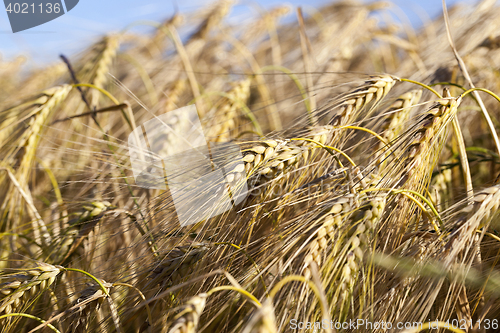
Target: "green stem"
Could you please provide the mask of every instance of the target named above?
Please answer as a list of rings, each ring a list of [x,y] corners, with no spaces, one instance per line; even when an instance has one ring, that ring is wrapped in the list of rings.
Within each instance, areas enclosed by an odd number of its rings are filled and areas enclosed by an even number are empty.
[[[228,245],[233,247],[239,250],[241,250],[252,263],[260,277],[262,283],[265,291],[267,295],[267,288],[264,280],[261,274],[261,272],[257,264],[254,260],[248,253],[246,250],[235,244],[228,242],[218,242],[214,244],[217,245]]]
[[[430,84],[429,87],[432,87],[438,85],[442,86],[445,85],[454,86],[459,88],[463,90],[464,91],[468,90],[463,86],[459,84],[450,82],[437,82],[439,83]]]
[[[143,301],[146,301],[146,299],[144,295],[139,288],[136,287],[130,284],[126,283],[115,282],[114,284],[113,282],[113,286],[122,286],[130,288],[136,290],[137,293],[139,294]],[[145,304],[148,317],[149,323],[151,326],[153,323],[152,315],[150,309],[150,308],[148,304]]]
[[[462,96],[462,98],[466,96],[466,95],[475,91],[480,91],[485,92],[489,94],[495,98],[496,100],[500,102],[500,97],[496,95],[496,94],[491,91],[487,89],[481,88],[472,88],[462,93],[461,98]]]
[[[315,140],[306,138],[293,138],[289,140],[296,141],[306,141],[311,142],[316,144],[322,148],[326,150],[332,155],[334,156],[334,153],[331,151],[335,151],[339,153],[345,157],[355,168],[356,166],[356,165],[354,161],[345,153],[339,149],[329,146],[324,145],[321,143]]]
[[[322,311],[327,311],[328,307],[324,302],[325,301],[323,297],[321,297],[321,294],[317,286],[310,280],[309,280],[302,276],[298,275],[288,275],[278,282],[271,291],[270,296],[271,300],[283,286],[288,283],[293,281],[297,281],[302,282],[308,284],[312,291],[313,291],[320,302],[322,306]],[[327,313],[323,313],[324,317],[326,317]]]
[[[408,79],[402,78],[400,78],[401,81],[406,82],[412,83],[420,86],[430,91],[434,94],[439,98],[442,98],[442,95],[440,94],[435,90],[429,86],[420,82]]]
[[[102,88],[96,86],[92,84],[86,83],[77,83],[79,84],[74,84],[71,86],[76,87],[87,87],[95,89],[99,91],[105,95],[112,101],[117,105],[119,105],[120,104],[118,100],[110,93],[106,90]],[[122,114],[128,124],[132,130],[134,130],[133,126],[130,120],[127,116],[125,112],[122,109]]]
[[[238,292],[247,297],[251,300],[260,308],[262,305],[257,299],[257,298],[250,293],[240,288],[232,286],[220,286],[214,288],[210,290],[207,294],[210,295],[218,291],[229,290],[233,290]]]
[[[407,189],[401,189],[397,190],[388,188],[369,188],[364,190],[363,189],[360,193],[368,192],[381,191],[387,191],[396,194],[400,193],[404,194],[407,192],[415,195],[421,199],[428,205],[435,216],[439,222],[442,229],[444,226],[444,224],[439,214],[432,203],[426,198],[421,194],[415,191]],[[440,234],[440,231],[433,221],[430,223],[432,223],[437,233]],[[425,213],[426,212],[425,208],[417,201],[413,200],[423,209]],[[413,198],[409,196],[410,199],[415,199]]]
[[[42,319],[32,315],[24,313],[10,313],[8,314],[7,314],[0,316],[0,319],[10,317],[17,316],[21,317],[25,317],[36,320],[41,323],[44,324],[46,321]],[[52,325],[50,324],[45,325],[54,331],[54,332],[61,333],[59,330]]]
[[[92,279],[98,284],[105,295],[109,297],[110,296],[108,291],[105,286],[104,286],[100,280],[91,274],[85,271],[79,269],[73,268],[64,268],[64,270],[68,271],[72,271],[81,273],[85,275],[86,275]]]

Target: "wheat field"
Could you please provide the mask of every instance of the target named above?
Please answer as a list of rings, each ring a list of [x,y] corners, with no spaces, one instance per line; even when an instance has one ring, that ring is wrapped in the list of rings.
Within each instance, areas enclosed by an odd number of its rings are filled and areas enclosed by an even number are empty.
[[[137,34],[128,29],[108,34],[77,55],[67,55],[42,68],[26,71],[23,57],[0,62],[0,332],[240,332],[244,333],[319,332],[500,332],[500,165],[500,97],[500,8],[495,1],[483,0],[473,6],[455,5],[417,30],[392,18],[398,7],[388,2],[337,1],[321,8],[279,6],[234,24],[227,18],[234,3],[223,0],[191,13],[178,13],[161,23],[137,22],[150,27],[152,34]],[[248,188],[247,196],[229,209],[192,224],[181,224],[178,210],[199,214],[205,197],[217,209],[211,186],[191,188],[193,195],[178,196],[172,182],[166,189],[144,188],[133,174],[127,139],[134,129],[150,120],[190,104],[195,104],[207,142],[239,146],[241,156],[215,187]],[[165,135],[155,149],[167,151],[176,145],[175,138]],[[198,166],[190,165],[181,176],[188,181]],[[182,118],[171,126],[186,126]],[[222,150],[218,158],[229,159]]]

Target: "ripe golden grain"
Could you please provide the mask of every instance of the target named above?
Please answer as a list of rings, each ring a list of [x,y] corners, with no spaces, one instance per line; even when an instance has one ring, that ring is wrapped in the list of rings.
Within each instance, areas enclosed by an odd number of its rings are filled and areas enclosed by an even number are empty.
[[[55,64],[32,72],[20,60],[0,60],[0,153],[0,223],[0,313],[13,316],[0,319],[3,333],[31,331],[33,316],[65,332],[170,332],[265,333],[288,332],[291,318],[301,322],[320,322],[327,312],[335,322],[370,318],[374,322],[416,322],[425,319],[500,318],[500,310],[487,300],[498,300],[498,205],[498,147],[473,98],[462,96],[464,62],[474,83],[493,92],[500,86],[500,79],[492,65],[500,61],[494,22],[500,22],[500,7],[485,0],[473,10],[457,7],[449,14],[458,56],[465,55],[459,72],[453,64],[445,25],[440,17],[415,32],[374,13],[387,7],[385,1],[367,5],[347,1],[326,5],[316,12],[304,7],[300,22],[280,20],[289,8],[280,7],[248,20],[227,19],[232,2],[222,0],[203,13],[176,13],[149,36],[124,31],[119,35],[106,35],[79,56],[69,56],[78,81],[107,89],[119,105],[129,105],[126,119],[99,90],[83,88],[94,106],[104,103],[94,114],[72,88],[68,66]],[[185,179],[192,193],[218,198],[211,188],[234,190],[246,184],[251,194],[219,215],[179,228],[176,213],[179,204],[195,215],[209,202],[184,195],[174,202],[170,177],[167,190],[142,188],[133,176],[126,142],[131,129],[159,115],[168,124],[190,132],[194,120],[168,113],[191,102],[197,104],[205,136],[209,143],[210,161],[205,171],[224,164],[224,177],[205,192],[197,191],[199,184],[191,171],[199,165],[182,166],[178,195],[187,189],[182,183]],[[149,144],[162,157],[172,153],[182,138],[166,135]],[[420,90],[435,82],[450,89],[441,100]],[[497,95],[479,107],[492,119],[499,119]],[[463,144],[447,133],[450,122],[463,133]],[[218,148],[238,145],[243,160],[233,160],[233,151]],[[63,273],[72,269],[92,276],[91,286],[81,274]],[[461,174],[472,174],[465,193]],[[56,113],[61,122],[47,127],[49,119]],[[107,83],[109,71],[121,82]]]

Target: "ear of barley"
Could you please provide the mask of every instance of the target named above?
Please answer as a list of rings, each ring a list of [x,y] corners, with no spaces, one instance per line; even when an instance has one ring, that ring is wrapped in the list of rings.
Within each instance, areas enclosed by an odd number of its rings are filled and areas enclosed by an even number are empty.
[[[50,118],[56,108],[68,95],[72,88],[69,84],[49,89],[43,92],[42,96],[38,98],[36,102],[41,104],[37,108],[30,113],[29,127],[21,134],[21,136],[8,152],[4,154],[4,162],[12,163],[20,149],[24,146],[24,152],[17,168],[15,177],[19,182],[18,187],[26,191],[28,184],[28,180],[32,171],[36,153],[41,137],[43,128]],[[20,211],[22,206],[17,203],[21,196],[15,184],[11,183],[8,193],[0,208],[3,211],[9,209],[11,213],[5,220],[8,224],[4,226],[4,221],[0,222],[0,225],[8,229],[19,223],[18,218],[22,215]],[[44,242],[50,242],[51,238],[42,220],[40,218],[34,225],[35,236],[38,238],[41,230]]]
[[[0,93],[0,97],[3,99],[9,95],[16,87],[16,83],[14,79],[12,79],[16,77],[16,73],[20,71],[22,65],[26,62],[27,58],[19,55],[16,58],[9,62],[2,61],[0,57],[0,85],[3,89]]]
[[[2,135],[0,138],[5,139],[8,135],[9,131],[7,129],[13,130],[12,128],[12,124],[19,124],[20,122],[32,117],[38,113],[39,113],[41,107],[50,99],[51,93],[54,88],[48,89],[37,95],[33,96],[27,100],[22,103],[16,105],[5,110],[1,111],[1,118],[0,132]]]
[[[290,12],[290,7],[285,5],[286,6],[280,6],[276,7],[265,13],[264,12],[264,17],[260,18],[250,26],[248,28],[243,34],[241,38],[243,42],[250,41],[260,36],[268,31],[269,24],[275,24],[280,18],[289,14]]]
[[[364,211],[364,216],[357,226],[354,234],[349,241],[349,249],[347,253],[345,262],[343,266],[339,289],[340,293],[339,300],[340,304],[340,313],[345,312],[349,297],[359,277],[359,272],[365,255],[373,241],[373,236],[376,229],[377,223],[381,218],[385,208],[385,197],[374,197],[368,201],[368,209]]]
[[[295,164],[308,154],[308,147],[300,147],[288,141],[282,140],[273,140],[271,139],[253,143],[251,142],[242,144],[242,153],[243,155],[242,162],[237,162],[227,168],[227,173],[226,180],[230,186],[235,186],[244,179],[245,172],[248,177],[254,179],[255,183],[261,183],[270,180],[283,173],[289,170],[289,167]]]
[[[274,308],[272,304],[271,299],[267,299],[263,302],[261,307],[257,309],[245,328],[242,333],[278,333]]]
[[[109,201],[94,201],[90,203],[83,205],[83,209],[79,212],[75,213],[77,217],[69,222],[70,227],[65,232],[65,236],[61,239],[56,258],[62,258],[60,261],[64,266],[73,253],[75,253],[82,243],[83,239],[91,232],[102,217],[104,213],[115,208]]]
[[[207,295],[206,293],[203,293],[190,298],[186,304],[180,308],[180,312],[173,318],[173,322],[170,326],[168,333],[195,333],[199,322],[199,319],[205,307]]]
[[[172,87],[169,89],[167,93],[165,93],[165,98],[163,110],[167,111],[165,112],[171,111],[177,108],[179,103],[179,99],[181,95],[185,90],[187,86],[187,81],[184,79],[179,79],[174,82]]]
[[[175,15],[164,22],[161,25],[156,31],[154,35],[148,42],[145,46],[145,50],[149,51],[152,56],[159,56],[165,49],[167,33],[169,27],[178,27],[184,20],[183,16],[176,13]]]
[[[449,187],[451,183],[452,178],[452,174],[451,169],[447,169],[440,172],[438,172],[436,176],[432,179],[430,188],[429,189],[430,196],[435,206],[438,211],[443,211],[448,208],[451,197]]]
[[[211,12],[210,12],[194,34],[192,36],[190,42],[199,39],[205,39],[211,30],[221,22],[223,18],[227,15],[233,2],[230,0],[220,0],[214,7]]]
[[[107,74],[114,58],[115,58],[118,49],[120,44],[119,41],[119,36],[115,35],[110,36],[106,36],[102,42],[103,46],[103,50],[97,63],[93,80],[92,79],[92,84],[100,88],[103,88],[107,80]],[[91,105],[93,106],[97,106],[100,92],[94,89],[91,94],[92,94]]]
[[[23,93],[31,93],[35,91],[41,91],[56,85],[59,80],[66,75],[68,71],[67,67],[62,61],[53,65],[47,67],[36,72],[25,81],[23,85]]]
[[[353,121],[354,118],[359,111],[371,102],[376,103],[380,102],[389,92],[396,82],[396,79],[389,75],[383,75],[379,76],[374,76],[367,80],[363,85],[348,93],[347,93],[338,107],[339,109],[334,117],[330,120],[329,124],[335,126],[340,126],[345,125]]]
[[[332,131],[333,133],[334,127],[335,126],[329,125],[323,125],[325,126],[321,126],[307,127],[307,130],[306,137],[325,145],[326,144],[331,141]],[[305,141],[302,143],[311,145],[313,143]]]
[[[74,332],[79,330],[84,332],[89,330],[89,323],[91,315],[97,313],[107,295],[103,291],[100,285],[96,283],[92,283],[86,288],[79,293],[79,297],[72,303],[70,308],[73,313],[68,318],[69,327],[68,330]],[[99,280],[109,293],[109,292],[113,285],[103,280]]]
[[[72,88],[70,85],[64,85],[49,89],[43,92],[43,96],[38,101],[43,103],[33,112],[33,116],[30,120],[30,127],[23,134],[19,144],[25,145],[21,142],[26,142],[26,149],[20,164],[20,167],[17,175],[18,179],[23,180],[27,178],[28,174],[31,169],[37,147],[40,140],[40,135],[43,128],[48,121],[56,107],[67,97]]]
[[[168,286],[177,284],[191,274],[196,268],[196,264],[202,259],[209,249],[207,245],[199,243],[201,244],[193,244],[182,246],[178,246],[168,251],[168,253],[157,263],[149,276],[152,280],[151,283],[154,284],[164,285]]]
[[[457,229],[449,235],[449,239],[444,247],[445,261],[446,265],[451,265],[457,256],[476,234],[476,230],[489,225],[493,217],[498,215],[498,211],[500,204],[500,184],[484,189],[474,195],[471,206],[469,205],[459,211],[459,215],[457,221]]]
[[[314,237],[307,248],[308,252],[304,260],[303,274],[307,279],[311,279],[311,272],[309,268],[310,262],[315,262],[320,268],[322,264],[322,258],[330,242],[332,245],[332,255],[334,255],[338,249],[338,244],[339,239],[338,230],[342,225],[345,217],[343,215],[348,214],[353,208],[355,199],[353,195],[346,195],[336,200],[330,208],[319,219],[323,221],[322,225],[317,230]]]
[[[219,142],[228,141],[231,137],[231,131],[235,129],[238,115],[238,111],[241,107],[240,103],[246,103],[250,95],[250,87],[251,79],[246,79],[236,83],[233,88],[228,93],[229,98],[225,98],[223,103],[214,114],[207,135],[210,139],[210,141]]]
[[[416,129],[412,131],[410,135],[412,139],[411,143],[405,150],[404,154],[405,158],[404,164],[405,172],[405,176],[402,181],[405,181],[413,175],[421,175],[420,169],[429,167],[425,162],[429,161],[439,150],[440,144],[438,140],[444,133],[447,125],[455,114],[461,101],[461,98],[453,98],[444,98],[434,105],[418,123]]]
[[[56,278],[61,272],[63,268],[60,266],[56,266],[41,262],[39,262],[37,267],[24,270],[17,274],[0,277],[2,280],[6,279],[11,280],[0,284],[0,314],[3,313],[7,314],[13,312],[21,306],[29,299],[34,298],[38,291],[42,291],[48,287],[54,282]]]
[[[422,90],[412,90],[398,97],[398,99],[383,113],[388,113],[383,125],[382,130],[383,132],[381,136],[388,142],[393,141],[401,132],[405,124],[408,120],[412,106],[416,105],[420,100],[422,94]],[[388,152],[384,153],[379,153],[378,163],[382,163],[388,157]],[[381,142],[378,148],[383,151],[386,151],[385,144]]]
[[[294,137],[302,137],[316,141],[323,145],[329,145],[332,141],[335,134],[335,126],[329,125],[324,125],[320,126],[308,126],[294,134]],[[306,140],[294,140],[293,143],[298,146],[303,147],[316,148],[311,150],[309,154],[303,159],[307,160],[311,160],[315,158],[319,155],[319,150],[316,143],[311,142]]]
[[[410,91],[398,97],[394,103],[384,112],[389,113],[385,121],[383,128],[383,132],[382,137],[390,142],[399,135],[403,128],[404,124],[408,119],[411,111],[411,107],[419,103],[423,91],[419,89]]]
[[[94,201],[87,204],[83,205],[83,209],[80,212],[76,213],[77,219],[70,222],[72,224],[77,225],[81,225],[91,220],[96,218],[107,211],[116,208],[108,201]]]

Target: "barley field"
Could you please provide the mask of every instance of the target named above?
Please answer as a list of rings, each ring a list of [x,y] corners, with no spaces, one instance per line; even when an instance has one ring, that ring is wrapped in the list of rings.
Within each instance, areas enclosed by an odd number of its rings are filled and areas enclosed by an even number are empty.
[[[253,16],[250,23],[233,24],[228,19],[233,2],[222,0],[193,13],[178,13],[162,22],[136,22],[151,27],[151,35],[133,33],[131,29],[110,33],[79,54],[64,56],[37,70],[26,70],[23,57],[0,61],[0,332],[166,332],[170,333],[385,332],[500,332],[500,138],[500,7],[495,1],[483,0],[473,6],[455,5],[417,29],[393,19],[396,5],[383,1],[364,3],[346,0],[315,9],[280,6]],[[229,160],[232,165],[218,182],[196,186],[197,163],[183,166],[177,182],[162,177],[164,188],[143,186],[132,170],[129,135],[146,122],[188,105],[194,105],[214,159]],[[243,199],[222,210],[216,191],[227,186],[247,191]],[[175,137],[165,135],[154,143],[156,151],[169,151],[177,145]],[[208,217],[190,224],[182,223],[180,210],[193,216],[212,211]],[[234,159],[228,150],[215,150],[216,144],[240,148],[240,158]],[[170,127],[190,126],[189,119],[171,117]]]

